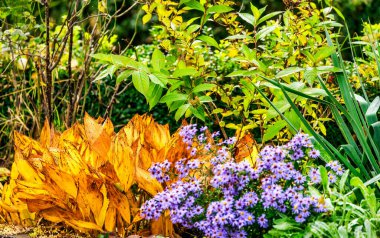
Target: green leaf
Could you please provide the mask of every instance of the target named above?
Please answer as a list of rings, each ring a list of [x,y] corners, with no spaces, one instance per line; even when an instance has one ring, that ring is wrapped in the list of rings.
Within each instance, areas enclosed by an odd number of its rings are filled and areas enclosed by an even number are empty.
[[[192,76],[196,74],[197,72],[198,71],[194,68],[189,67],[187,68],[177,68],[173,73],[173,77],[177,78],[185,76]]]
[[[211,97],[207,96],[201,96],[200,98],[199,96],[199,100],[201,103],[208,102],[212,102],[213,100]]]
[[[151,63],[154,70],[159,72],[160,70],[165,68],[165,56],[160,50],[156,48],[153,53],[152,56]]]
[[[118,66],[124,67],[128,67],[136,69],[139,69],[140,67],[139,63],[130,58],[129,58],[125,56],[109,54],[93,54],[92,57],[99,60],[108,62]]]
[[[306,89],[302,89],[301,92],[310,96],[314,96],[312,97],[319,96],[327,96],[327,94],[323,89],[315,88],[304,88]]]
[[[277,23],[276,25],[270,26],[271,27],[266,27],[262,29],[258,32],[257,33],[255,36],[256,39],[259,40],[263,39],[264,38],[278,27]]]
[[[292,223],[288,221],[283,221],[279,222],[275,222],[277,223],[272,227],[278,230],[285,231],[302,230],[301,228],[296,226],[297,225],[296,223]]]
[[[325,167],[321,165],[320,164],[319,169],[321,177],[321,181],[324,191],[325,194],[329,194],[329,184],[327,171]]]
[[[365,114],[366,110],[367,111],[369,104],[369,102],[361,96],[356,94],[354,96],[355,98],[358,102],[361,108],[363,113]]]
[[[347,170],[346,170],[342,176],[339,182],[339,189],[340,193],[342,193],[343,195],[344,191],[345,185],[348,178],[349,172],[351,171]]]
[[[197,106],[199,107],[195,108],[192,106],[190,106],[190,109],[191,111],[194,115],[196,117],[203,121],[205,121],[205,115],[204,110],[202,106]]]
[[[161,84],[167,85],[169,81],[167,76],[165,74],[158,72],[154,72],[153,75],[154,75],[163,83]]]
[[[118,68],[118,67],[114,65],[111,65],[107,67],[107,69],[108,75],[113,76],[115,72]]]
[[[372,133],[371,134],[373,135],[373,139],[376,145],[377,145],[377,149],[380,150],[380,121],[376,122],[372,124],[371,125],[371,129]]]
[[[174,82],[169,89],[169,91],[174,91],[180,87],[184,85],[184,81],[176,81],[178,82]]]
[[[357,177],[353,177],[350,182],[351,186],[352,186],[356,187],[360,189],[365,199],[364,199],[367,204],[370,211],[373,216],[376,216],[377,208],[377,203],[375,194],[373,189],[369,188],[370,187],[367,188],[363,181]]]
[[[162,97],[160,101],[160,103],[169,103],[175,101],[184,101],[188,99],[188,95],[184,94],[180,94],[175,92],[173,93],[169,93]]]
[[[290,110],[286,112],[285,112],[284,116],[293,124],[296,130],[295,131],[292,127],[288,126],[289,129],[294,135],[298,133],[301,128],[301,123],[297,115],[294,110]]]
[[[286,100],[282,100],[274,102],[273,101],[273,105],[277,108],[276,109],[272,108],[268,109],[266,116],[266,120],[269,120],[279,115],[277,112],[277,110],[281,112],[282,113],[288,110],[291,106]]]
[[[149,79],[148,74],[142,71],[134,71],[132,74],[132,82],[137,91],[138,91],[146,97],[149,90]]]
[[[185,104],[181,106],[177,109],[177,110],[175,114],[175,120],[178,121],[186,112],[190,106],[190,104]]]
[[[343,19],[344,22],[345,20],[345,18],[341,11],[335,7],[333,7],[333,8],[337,14],[337,15]]]
[[[262,23],[263,22],[264,22],[269,19],[282,13],[282,11],[275,11],[277,12],[273,12],[266,15],[259,19],[258,23],[256,24],[258,25]]]
[[[280,120],[269,126],[265,133],[263,137],[263,143],[269,140],[270,140],[276,136],[287,124],[287,122],[283,120]]]
[[[315,80],[317,79],[318,73],[317,69],[313,67],[314,68],[307,68],[304,73],[304,78],[309,85],[312,86]]]
[[[156,84],[152,83],[151,82],[149,89],[148,95],[147,96],[147,100],[149,104],[149,110],[150,110],[159,102],[162,95],[163,89],[163,88]]]
[[[251,1],[250,6],[251,10],[254,16],[254,17],[256,20],[260,18],[262,12],[266,10],[265,9],[266,7],[263,8],[259,10],[259,9],[252,4],[252,3]],[[263,11],[260,11],[261,10]]]
[[[169,112],[171,112],[175,111],[186,102],[184,101],[173,101],[173,102],[168,104],[169,110]]]
[[[92,81],[95,82],[102,79],[107,77],[109,74],[109,70],[106,68],[105,70],[101,71],[97,77]]]
[[[213,46],[219,49],[219,45],[215,39],[209,36],[203,35],[200,36],[196,39],[198,39],[206,43],[211,46]]]
[[[124,71],[118,75],[117,80],[116,78],[116,83],[118,84],[125,80],[129,78],[133,71],[134,70],[126,70]]]
[[[237,70],[225,76],[226,77],[231,77],[248,76],[253,76],[261,73],[259,72],[261,71],[255,70]]]
[[[214,6],[213,6],[207,9],[206,14],[215,13],[226,13],[231,11],[234,10],[234,9],[228,6],[224,5],[216,5]]]
[[[280,78],[291,75],[295,73],[297,73],[305,70],[304,68],[296,67],[291,67],[287,68],[281,71],[274,77],[279,78]]]
[[[200,28],[200,25],[196,24],[192,25],[191,25],[185,30],[189,33],[192,33],[196,31]]]
[[[185,2],[185,5],[190,8],[196,10],[203,12],[205,12],[205,9],[198,1],[192,0],[191,1]]]
[[[250,40],[253,39],[251,36],[247,35],[243,35],[239,34],[240,35],[235,35],[229,36],[224,39],[229,40],[233,40],[246,39]]]
[[[329,66],[319,66],[317,67],[318,73],[318,74],[329,73],[333,72],[334,73],[342,72],[342,69],[338,68],[339,67]]]
[[[324,46],[326,47],[321,47],[315,55],[314,54],[315,63],[317,63],[322,60],[328,57],[335,52],[335,47],[329,46]]]
[[[256,24],[255,23],[255,17],[252,15],[248,13],[238,13],[238,14],[240,17],[241,18],[248,23],[252,25]]]
[[[194,93],[206,91],[210,90],[216,86],[215,84],[210,84],[204,83],[206,84],[201,84],[196,86],[196,87],[193,88],[192,92]]]
[[[377,114],[380,107],[380,98],[378,95],[371,103],[368,108],[365,114],[365,116],[369,125],[370,125],[378,121]]]
[[[166,88],[166,86],[158,77],[153,74],[149,74],[149,77],[152,82],[158,85],[163,88]]]

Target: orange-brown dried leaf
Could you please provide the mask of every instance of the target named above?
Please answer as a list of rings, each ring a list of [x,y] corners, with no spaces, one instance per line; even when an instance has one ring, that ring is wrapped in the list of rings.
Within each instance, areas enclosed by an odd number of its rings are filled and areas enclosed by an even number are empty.
[[[113,159],[113,165],[120,182],[122,184],[124,191],[127,191],[132,185],[135,181],[135,157],[132,156],[132,150],[127,144],[123,135],[124,134],[118,134],[114,140],[113,147],[112,151],[113,151],[112,155]]]
[[[139,187],[147,192],[151,195],[153,196],[162,191],[163,191],[162,185],[154,178],[152,177],[150,173],[145,170],[142,169],[137,167],[136,170],[136,181]]]
[[[173,225],[171,221],[170,220],[170,216],[168,211],[167,211],[158,219],[154,221],[152,221],[151,228],[152,235],[153,234],[162,234],[165,236],[167,236],[172,237],[174,232]]]
[[[22,156],[20,151],[17,148],[15,151],[15,159],[14,163],[16,164],[17,168],[17,170],[24,180],[38,184],[42,184],[42,179],[43,175],[39,173],[30,165],[28,161],[24,160]]]
[[[258,153],[256,145],[256,141],[253,139],[252,135],[248,133],[243,136],[238,140],[236,145],[235,146],[235,160],[238,162],[244,160],[250,163],[253,167],[256,162],[256,158],[257,160]]]
[[[107,210],[105,220],[105,230],[110,232],[115,230],[116,220],[116,210],[115,206],[111,205],[110,205]]]
[[[70,174],[68,173],[53,167],[51,165],[47,165],[44,167],[44,171],[47,177],[48,176],[57,184],[51,186],[57,186],[59,187],[65,192],[73,198],[76,199],[77,195],[77,189],[78,191],[74,177]]]

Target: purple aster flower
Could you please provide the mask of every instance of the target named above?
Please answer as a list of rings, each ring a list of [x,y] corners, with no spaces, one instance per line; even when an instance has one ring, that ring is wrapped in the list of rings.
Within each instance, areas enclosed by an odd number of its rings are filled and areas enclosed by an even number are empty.
[[[206,139],[205,135],[203,133],[199,135],[198,134],[198,138],[197,136],[199,142],[201,143],[205,141]]]
[[[326,208],[326,204],[321,202],[319,202],[317,201],[314,205],[315,209],[314,207],[314,211],[321,213],[323,212],[327,212],[329,210]]]
[[[205,145],[204,149],[205,151],[209,151],[211,148],[211,144],[209,143],[206,145]]]
[[[281,147],[276,147],[274,151],[274,155],[276,159],[276,161],[278,161],[279,162],[284,160],[287,154],[287,152]]]
[[[206,126],[204,126],[200,128],[200,132],[203,132],[207,130],[209,128]]]
[[[247,233],[244,231],[235,231],[229,235],[231,236],[229,237],[240,238],[245,238],[247,237]]]
[[[295,150],[294,150],[293,154],[290,155],[291,159],[293,160],[297,160],[305,156],[304,151],[303,153],[302,149],[297,149]]]
[[[344,171],[344,170],[341,165],[338,161],[329,161],[331,162],[327,163],[326,167],[328,167],[332,169],[336,174],[340,176],[343,175]]]
[[[327,163],[326,166],[326,167],[331,168],[334,172],[339,165],[339,162],[337,161],[331,161]]]
[[[197,148],[193,147],[190,153],[190,156],[195,156],[197,152]]]
[[[293,174],[293,178],[296,184],[303,184],[306,180],[306,179],[300,172],[296,172]]]
[[[169,171],[171,164],[169,161],[165,160],[164,162],[160,163],[154,163],[148,170],[153,177],[155,178],[161,183],[168,181],[169,181],[170,178],[169,177],[166,173]]]
[[[268,225],[268,221],[265,214],[263,214],[259,217],[258,217],[257,221],[260,227],[263,228],[267,228],[269,224]]]
[[[220,136],[220,132],[219,131],[215,131],[217,132],[212,133],[211,137],[212,135],[212,138],[216,138],[216,137]]]
[[[311,149],[308,154],[310,158],[316,159],[317,158],[320,156],[320,151],[315,149]]]
[[[335,171],[336,175],[340,176],[343,175],[344,171],[344,168],[343,170],[342,166],[339,165],[336,169]]]
[[[312,168],[311,168],[309,172],[309,176],[312,183],[317,184],[319,184],[321,181],[321,176],[319,170],[320,169]]]
[[[302,213],[300,213],[295,217],[295,221],[299,223],[302,223],[306,221],[306,220]]]
[[[287,208],[285,204],[280,204],[277,208],[277,210],[281,212],[281,213],[285,213],[287,210]]]
[[[193,138],[194,138],[197,132],[197,125],[195,124],[189,124],[191,125],[184,126],[181,128],[179,134],[182,138],[183,142],[191,146],[193,142]]]
[[[331,184],[336,182],[337,178],[336,177],[333,173],[329,172],[328,173],[328,179],[330,184],[331,182]]]
[[[233,137],[229,138],[223,142],[227,145],[233,145],[236,141],[236,137]]]
[[[195,160],[188,161],[187,166],[189,169],[196,169],[200,167],[200,161],[197,159],[193,159]]]
[[[245,206],[248,207],[252,207],[256,205],[258,201],[258,197],[256,193],[254,192],[249,192],[245,194],[244,194],[241,199],[242,199],[242,202],[243,200]]]

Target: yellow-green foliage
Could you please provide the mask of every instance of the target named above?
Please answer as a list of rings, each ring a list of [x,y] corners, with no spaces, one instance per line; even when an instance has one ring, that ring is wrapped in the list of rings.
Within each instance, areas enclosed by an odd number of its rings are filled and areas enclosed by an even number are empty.
[[[336,21],[335,11],[331,6],[320,10],[313,1],[287,1],[287,10],[280,12],[267,12],[265,8],[259,9],[252,4],[244,8],[239,2],[220,0],[209,2],[203,0],[169,1],[154,0],[146,3],[142,8],[144,12],[142,19],[144,24],[152,22],[152,33],[156,47],[149,61],[132,59],[124,56],[106,55],[96,55],[95,58],[109,63],[118,74],[118,82],[130,78],[136,89],[145,96],[151,108],[158,103],[166,103],[170,110],[175,112],[175,119],[194,116],[202,120],[210,119],[221,127],[243,132],[247,130],[252,131],[261,138],[261,142],[272,140],[287,140],[293,132],[287,124],[252,85],[254,83],[297,128],[305,130],[287,100],[279,89],[266,82],[266,78],[278,80],[286,86],[311,96],[323,98],[327,93],[319,87],[319,78],[325,81],[332,91],[338,92],[333,73],[340,70],[332,65],[330,55],[338,49],[329,47],[326,40],[326,31],[334,38],[340,37],[333,32],[339,32],[342,25]],[[327,132],[325,125],[332,118],[331,113],[324,105],[291,94],[293,100],[316,131],[326,136]],[[359,82],[357,74],[351,64],[352,82]]]
[[[258,93],[250,91],[240,81],[247,80],[257,83],[263,81],[262,76],[270,78],[277,77],[289,86],[314,96],[324,96],[316,81],[318,75],[327,77],[329,72],[334,70],[328,57],[335,49],[326,46],[324,30],[341,25],[334,21],[334,16],[330,14],[331,8],[319,10],[314,3],[306,1],[296,5],[289,4],[289,9],[283,12],[266,13],[265,8],[259,9],[251,4],[250,8],[237,12],[238,7],[234,1],[217,1],[210,3],[203,1],[185,1],[181,4],[175,1],[160,1],[156,0],[143,6],[145,13],[143,20],[144,24],[150,21],[153,15],[157,15],[158,23],[154,36],[161,49],[172,62],[172,66],[166,68],[169,72],[168,77],[173,76],[181,82],[169,87],[168,94],[186,92],[185,88],[195,88],[204,83],[216,85],[201,91],[213,98],[214,102],[202,102],[196,99],[201,95],[194,94],[181,104],[166,101],[171,110],[177,110],[176,119],[193,114],[200,119],[206,113],[223,127],[239,130],[248,130],[256,128],[260,128],[262,139],[267,140],[277,137],[286,139],[290,131],[286,128],[286,124]],[[300,99],[298,103],[315,128],[326,135],[324,123],[330,119],[330,113],[320,105]],[[272,98],[276,106],[280,107],[282,113],[291,114],[290,107],[279,91],[272,87],[267,87],[267,96]],[[182,69],[194,70],[194,74],[177,75],[172,73]],[[293,67],[298,67],[287,73],[281,70]],[[213,37],[222,33],[227,36],[221,39]]]

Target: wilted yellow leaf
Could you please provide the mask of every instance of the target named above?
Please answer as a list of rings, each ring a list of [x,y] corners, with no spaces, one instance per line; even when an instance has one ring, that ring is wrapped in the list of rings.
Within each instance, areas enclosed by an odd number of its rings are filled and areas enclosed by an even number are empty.
[[[113,231],[115,230],[116,220],[116,208],[113,206],[109,206],[107,210],[106,216],[105,219],[105,230],[108,231]]]
[[[234,156],[237,162],[239,162],[243,160],[247,161],[252,167],[255,165],[258,154],[258,153],[255,140],[253,139],[251,134],[248,133],[243,136],[238,140],[236,145],[235,146],[235,156]]]
[[[39,174],[38,173],[27,161],[23,159],[19,156],[21,152],[17,149],[15,151],[15,163],[18,169],[17,169],[20,174],[23,178],[24,180],[38,184],[40,184],[43,182],[42,181]]]
[[[34,213],[52,222],[64,222],[75,229],[82,231],[96,230],[100,232],[104,229],[111,232],[117,230],[120,235],[124,235],[131,222],[136,222],[142,219],[139,215],[139,208],[144,201],[145,193],[153,195],[163,190],[162,185],[146,171],[153,162],[161,162],[169,155],[172,160],[176,160],[189,153],[177,133],[170,138],[169,127],[156,124],[151,116],[134,116],[127,125],[116,134],[110,120],[101,118],[94,119],[86,114],[84,121],[84,126],[78,123],[61,134],[55,133],[46,120],[39,142],[15,132],[15,161],[10,172],[5,170],[6,175],[11,177],[10,181],[1,189],[2,195],[0,202],[0,217],[9,222],[28,224],[35,218]],[[160,229],[166,234],[172,234],[172,227],[169,217],[165,216],[160,227],[154,224],[153,229]],[[132,184],[136,184],[140,189],[137,195],[131,190]]]
[[[136,170],[136,181],[140,188],[141,188],[147,192],[151,195],[155,195],[163,190],[162,185],[154,178],[150,175],[150,173],[145,170],[142,169],[137,167]]]
[[[170,216],[168,211],[167,211],[157,220],[153,221],[151,226],[152,226],[151,230],[152,234],[162,234],[165,236],[167,236],[172,237],[174,232],[173,225],[171,221],[170,220]]]
[[[73,198],[75,199],[77,196],[77,192],[78,188],[77,187],[73,176],[61,170],[57,170],[57,169],[48,165],[44,167],[44,168],[47,174],[46,175],[50,177],[56,184],[59,187]]]

